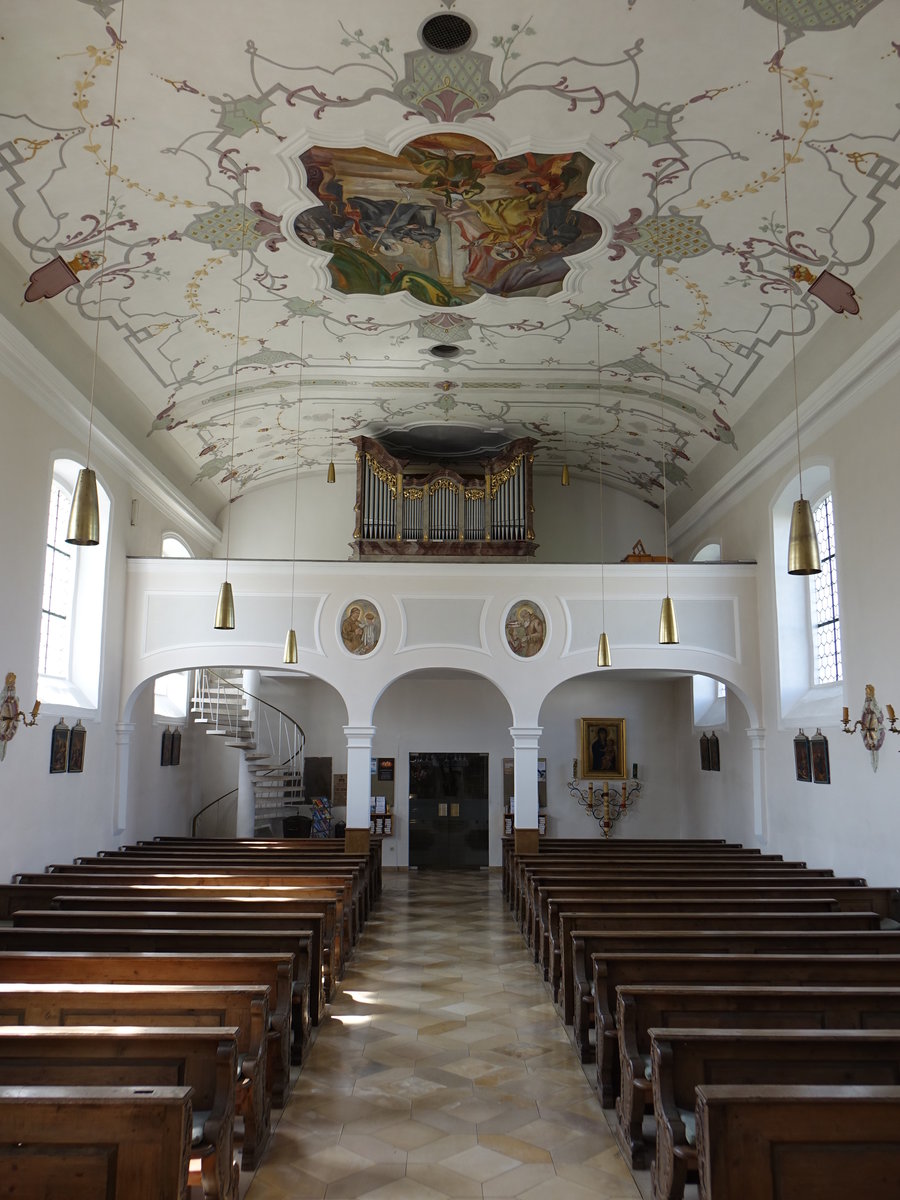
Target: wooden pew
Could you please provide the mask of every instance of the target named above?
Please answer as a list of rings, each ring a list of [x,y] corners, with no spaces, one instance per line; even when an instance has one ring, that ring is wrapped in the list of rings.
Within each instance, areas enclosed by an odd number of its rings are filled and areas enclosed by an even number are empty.
[[[616,1136],[620,1149],[632,1168],[647,1166],[650,1148],[642,1136],[644,1113],[653,1107],[650,1071],[650,1030],[670,1027],[741,1029],[764,1028],[840,1029],[900,1029],[900,987],[777,986],[731,985],[701,986],[661,984],[620,984],[617,989],[617,1023],[620,1069],[620,1093],[616,1101]]]
[[[548,858],[585,849],[600,853],[606,853],[608,847],[616,847],[614,853],[622,851],[627,853],[637,850],[651,854],[658,848],[680,848],[686,846],[697,848],[717,847],[722,848],[743,848],[737,843],[727,843],[722,839],[636,839],[616,838],[614,842],[598,838],[552,838],[546,837],[540,840],[539,856]],[[505,900],[511,904],[512,896],[512,879],[518,859],[526,856],[515,853],[515,837],[504,835],[501,839],[502,893]]]
[[[337,981],[341,963],[341,937],[335,923],[336,907],[334,898],[310,899],[306,893],[298,895],[285,893],[271,896],[260,896],[256,894],[222,895],[218,889],[196,889],[196,894],[188,894],[188,888],[177,891],[146,889],[135,890],[126,888],[89,891],[67,890],[50,899],[49,908],[62,910],[173,911],[187,914],[205,912],[243,916],[294,914],[302,920],[312,917],[320,919],[321,935],[311,943],[311,957],[314,965],[317,940],[321,942],[321,981],[315,1009],[313,1005],[314,990],[310,990],[311,1023],[318,1024],[324,1005],[330,998]],[[22,904],[22,909],[41,908],[45,906]]]
[[[255,1166],[269,1137],[271,1096],[268,1084],[265,1031],[268,1014],[268,993],[264,987],[226,986],[222,987],[142,985],[80,984],[69,982],[36,984],[19,982],[0,984],[0,1026],[93,1026],[102,1027],[188,1026],[232,1029],[236,1040],[236,1057],[232,1080],[232,1106],[244,1120],[243,1161],[247,1168]],[[150,1080],[157,1083],[191,1083],[187,1078]],[[205,1088],[199,1099],[193,1100],[198,1109],[206,1109]],[[97,1079],[82,1082],[100,1083]]]
[[[295,856],[217,853],[212,851],[198,852],[142,852],[129,853],[110,852],[96,856],[80,856],[70,864],[50,864],[48,873],[95,870],[132,873],[142,871],[226,873],[230,875],[269,875],[273,882],[288,874],[308,885],[344,886],[352,920],[350,935],[354,943],[370,914],[370,891],[366,875],[366,860],[299,859]]]
[[[79,949],[142,952],[173,952],[177,954],[247,952],[291,955],[293,959],[292,1016],[292,1061],[300,1063],[309,1028],[310,932],[305,930],[268,928],[248,928],[235,925],[206,929],[193,926],[167,928],[125,924],[121,929],[104,925],[106,913],[88,912],[89,925],[55,923],[56,916],[62,921],[73,914],[60,910],[36,914],[37,919],[48,919],[54,923],[0,928],[0,949],[16,950],[33,949],[48,951]]]
[[[885,1197],[896,1195],[900,1170],[900,1087],[843,1087],[788,1085],[705,1085],[697,1089],[696,1105],[699,1200],[787,1200],[794,1197],[812,1200],[847,1200],[851,1197]]]
[[[740,865],[732,868],[724,868],[716,864],[684,866],[668,864],[661,866],[644,864],[640,866],[610,867],[585,871],[563,871],[530,875],[522,893],[520,924],[524,937],[528,928],[535,929],[536,888],[547,883],[568,886],[601,885],[638,888],[659,886],[666,883],[678,886],[690,886],[696,883],[711,886],[808,887],[812,885],[842,887],[864,886],[865,880],[860,877],[834,877],[832,873],[816,869],[780,869],[780,864],[772,864],[777,869],[770,869],[768,863],[758,867]]]
[[[125,882],[95,883],[79,875],[75,881],[60,883],[59,875],[41,875],[41,883],[0,884],[0,920],[10,920],[15,912],[22,909],[47,909],[72,906],[71,896],[85,900],[76,907],[101,907],[114,897],[128,898],[127,906],[156,908],[173,906],[185,909],[207,907],[211,910],[224,911],[230,908],[270,906],[292,911],[322,911],[325,918],[323,937],[323,953],[326,965],[326,1000],[342,974],[347,951],[343,931],[343,895],[331,889],[301,887],[297,888],[249,887],[242,884],[211,885],[155,884]]]
[[[30,1087],[0,1087],[0,1159],[6,1196],[18,1200],[64,1195],[67,1200],[147,1200],[186,1200],[191,1136],[191,1088]]]
[[[869,911],[877,913],[884,928],[894,927],[900,911],[900,890],[886,887],[770,887],[721,887],[700,881],[688,886],[663,885],[646,888],[601,887],[586,889],[568,889],[558,892],[552,887],[539,889],[546,902],[546,916],[541,916],[547,964],[555,1000],[558,994],[561,957],[558,913],[563,910],[590,913],[612,908],[635,911],[653,906],[658,910],[687,911],[694,906],[727,908],[735,912],[758,900],[765,905],[794,911],[813,910]]]
[[[651,1167],[651,1182],[655,1200],[682,1200],[687,1174],[696,1169],[695,1136],[695,1088],[705,1083],[749,1085],[759,1084],[900,1085],[900,1031],[759,1029],[754,1030],[690,1029],[651,1030],[651,1058],[657,1154]],[[807,1180],[807,1195],[818,1195]]]
[[[900,954],[900,931],[866,930],[843,932],[839,930],[769,929],[759,926],[755,929],[638,930],[634,931],[576,929],[572,931],[572,975],[562,977],[561,990],[572,988],[573,1002],[573,1032],[576,1046],[582,1053],[582,1062],[590,1062],[593,1056],[589,1041],[589,1031],[593,1023],[592,978],[592,955],[623,952],[715,953],[822,954]]]
[[[244,985],[267,990],[269,1019],[266,1034],[266,1084],[274,1103],[279,1106],[285,1103],[290,1084],[292,956],[283,954],[248,953],[206,954],[187,953],[183,954],[71,951],[0,951],[0,982],[43,984],[47,983],[200,986]]]
[[[879,919],[875,913],[834,911],[824,912],[764,912],[758,909],[746,911],[713,909],[703,912],[668,912],[628,913],[613,909],[600,913],[585,914],[564,912],[559,913],[559,937],[561,956],[558,1002],[565,1024],[573,1024],[579,995],[590,996],[591,980],[580,975],[575,965],[575,932],[591,930],[591,939],[597,940],[604,931],[616,932],[669,931],[689,935],[733,930],[738,931],[859,932],[880,930]],[[590,973],[589,954],[602,947],[594,946],[583,960],[582,969]],[[900,939],[896,950],[900,954]]]
[[[324,855],[333,860],[337,866],[343,861],[359,860],[364,864],[370,896],[370,908],[375,904],[382,891],[382,838],[371,837],[368,854],[350,854],[346,852],[344,839],[293,838],[279,839],[268,839],[258,838],[244,839],[161,836],[149,841],[139,841],[134,848],[158,846],[187,847],[209,847],[215,849],[223,846],[249,850],[264,854],[276,850],[286,850],[299,855]]]
[[[73,864],[70,870],[59,869],[50,873],[19,873],[13,877],[12,884],[37,884],[57,886],[57,894],[65,886],[85,887],[99,884],[114,887],[148,885],[160,887],[173,886],[238,888],[247,889],[312,887],[316,889],[336,889],[342,894],[343,934],[345,946],[353,945],[356,919],[352,896],[353,880],[344,876],[317,876],[252,873],[225,870],[217,871],[193,871],[165,868],[157,870],[145,870],[132,867],[115,869],[78,867]]]
[[[560,881],[568,877],[576,883],[600,882],[603,876],[631,871],[644,876],[660,873],[667,875],[689,866],[698,870],[715,872],[795,874],[801,872],[832,879],[833,871],[820,868],[810,868],[802,861],[783,861],[779,856],[765,857],[739,852],[726,854],[711,852],[670,851],[649,855],[624,855],[608,857],[580,854],[548,859],[538,857],[532,860],[524,857],[517,860],[512,881],[512,908],[520,922],[524,921],[527,894],[535,879]]]
[[[686,889],[659,894],[651,898],[641,896],[632,888],[623,894],[611,889],[604,890],[599,897],[595,894],[587,898],[576,892],[558,894],[549,889],[542,899],[543,914],[540,921],[538,943],[538,962],[546,979],[550,984],[554,1001],[558,1000],[563,946],[568,943],[563,941],[560,914],[564,912],[581,915],[580,926],[590,926],[594,915],[616,911],[639,912],[698,913],[721,908],[733,912],[832,912],[841,910],[837,900],[830,896],[795,896],[796,889],[790,889],[787,896],[773,895],[761,888],[722,889],[708,889],[692,892]]]
[[[90,928],[101,926],[105,929],[206,930],[279,932],[284,935],[286,948],[292,950],[294,937],[300,943],[309,933],[310,980],[309,991],[310,1022],[315,1026],[319,1023],[324,1005],[322,982],[322,933],[323,919],[320,915],[294,912],[279,913],[269,909],[259,913],[230,909],[223,912],[207,911],[181,911],[177,909],[119,909],[118,900],[114,898],[109,906],[101,904],[85,909],[72,908],[65,906],[48,910],[17,910],[12,917],[13,928]]]
[[[687,984],[705,986],[712,984],[769,985],[777,979],[780,985],[815,985],[900,987],[900,955],[865,952],[767,952],[761,949],[751,953],[689,953],[616,951],[610,950],[592,957],[598,1089],[603,1107],[613,1108],[619,1092],[619,1063],[617,1030],[615,1025],[616,989],[619,985],[646,984]]]
[[[0,1026],[0,1087],[22,1086],[147,1088],[185,1086],[191,1088],[192,1120],[191,1162],[199,1161],[199,1169],[189,1175],[189,1182],[200,1185],[207,1200],[237,1200],[239,1171],[234,1154],[235,1092],[238,1056],[237,1029],[207,1027],[114,1028],[99,1026],[70,1026],[59,1028],[29,1025]],[[0,1190],[5,1195],[5,1174]]]

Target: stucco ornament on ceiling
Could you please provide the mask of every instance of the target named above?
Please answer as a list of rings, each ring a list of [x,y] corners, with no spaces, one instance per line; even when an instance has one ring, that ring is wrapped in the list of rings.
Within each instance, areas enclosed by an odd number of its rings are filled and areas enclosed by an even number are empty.
[[[336,0],[309,26],[286,0],[229,9],[227,22],[216,0],[129,6],[120,44],[117,0],[6,0],[3,17],[5,103],[0,114],[0,244],[11,267],[7,311],[66,322],[90,353],[101,318],[100,357],[123,387],[97,396],[101,413],[127,431],[141,429],[205,496],[215,484],[217,501],[291,478],[297,451],[292,412],[300,369],[298,322],[304,322],[302,470],[323,473],[330,459],[332,410],[338,466],[351,463],[354,435],[443,421],[539,439],[538,468],[558,469],[564,452],[572,473],[603,482],[658,506],[663,480],[688,490],[697,467],[711,453],[720,472],[751,449],[741,427],[792,360],[825,325],[865,318],[865,282],[900,242],[900,152],[896,103],[900,50],[893,6],[871,0],[777,0],[784,37],[778,51],[773,0],[608,0],[598,32],[595,0],[566,0],[526,21],[514,0],[464,10],[463,0],[444,5],[471,25],[471,37],[451,54],[427,49],[420,34],[438,6],[430,0],[372,6]],[[656,322],[658,260],[665,274],[662,376]],[[114,162],[108,160],[117,62],[121,69]],[[790,180],[791,218],[785,221],[783,146]],[[443,360],[429,352],[435,344],[459,348]],[[54,365],[78,377],[62,349]]]

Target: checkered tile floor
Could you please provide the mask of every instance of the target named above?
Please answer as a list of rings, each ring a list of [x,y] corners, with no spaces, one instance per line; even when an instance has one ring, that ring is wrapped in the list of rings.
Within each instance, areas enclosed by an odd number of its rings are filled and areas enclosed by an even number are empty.
[[[639,1192],[615,1145],[609,1127],[501,895],[498,873],[386,873],[384,891],[321,1027],[258,1171],[240,1189],[248,1200],[350,1200],[432,1200],[504,1197],[530,1200],[639,1200]]]

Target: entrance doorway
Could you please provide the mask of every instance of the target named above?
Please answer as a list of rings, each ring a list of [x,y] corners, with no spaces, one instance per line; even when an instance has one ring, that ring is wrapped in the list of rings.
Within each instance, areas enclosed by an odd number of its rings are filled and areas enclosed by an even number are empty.
[[[411,753],[409,757],[409,866],[418,868],[469,869],[488,865],[488,755],[475,753]]]

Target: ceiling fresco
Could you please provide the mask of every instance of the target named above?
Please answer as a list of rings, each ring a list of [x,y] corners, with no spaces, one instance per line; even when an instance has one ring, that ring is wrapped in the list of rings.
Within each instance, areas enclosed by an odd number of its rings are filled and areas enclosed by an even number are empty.
[[[409,142],[395,158],[364,149],[343,152],[314,147],[300,156],[307,187],[322,204],[299,213],[293,226],[301,241],[328,252],[332,286],[347,294],[385,295],[402,290],[427,305],[449,307],[468,303],[483,295],[516,296],[551,295],[559,291],[570,266],[567,260],[596,244],[602,232],[596,220],[574,208],[585,197],[592,164],[583,154],[525,154],[499,162],[487,145],[463,134],[436,134]]]
[[[892,0],[777,0],[749,0],[607,0],[567,0],[526,10],[512,0],[469,6],[462,0],[407,0],[374,5],[336,0],[307,21],[285,0],[250,6],[207,0],[122,5],[120,0],[6,0],[0,11],[0,242],[19,272],[13,311],[54,309],[92,349],[100,321],[99,354],[138,401],[148,446],[171,443],[194,484],[216,484],[222,500],[292,476],[295,465],[323,474],[334,443],[337,465],[351,464],[355,434],[436,441],[434,430],[466,427],[478,443],[530,435],[538,440],[537,464],[597,477],[658,506],[663,482],[690,491],[695,466],[713,450],[737,457],[740,423],[790,361],[792,326],[798,346],[866,319],[865,278],[900,241],[900,26]],[[449,17],[450,50],[429,48],[429,18]],[[103,395],[96,402],[115,424],[122,399]]]

